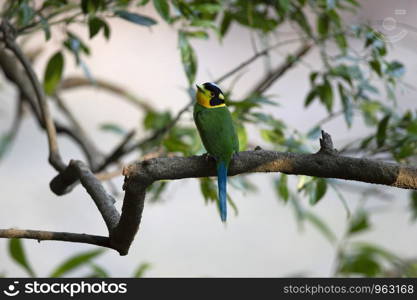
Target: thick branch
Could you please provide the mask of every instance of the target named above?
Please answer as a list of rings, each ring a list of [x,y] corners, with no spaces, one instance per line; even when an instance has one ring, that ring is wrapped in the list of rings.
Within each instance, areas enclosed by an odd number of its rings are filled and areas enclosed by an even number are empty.
[[[328,178],[334,178],[359,181],[369,183],[379,184],[408,189],[417,189],[417,168],[379,161],[366,159],[332,155],[320,152],[315,154],[290,153],[261,150],[240,152],[230,165],[229,176],[246,173],[263,172],[278,172],[296,175],[304,175]],[[214,161],[209,163],[202,156],[187,157],[158,158],[136,163],[126,168],[124,175],[146,177],[153,181],[214,176],[216,175]]]
[[[137,232],[140,224],[145,201],[146,189],[152,182],[146,177],[135,176],[134,178],[125,178],[125,185],[124,183],[125,194],[120,221],[110,236],[111,245],[117,245],[119,253],[122,255],[126,255]]]
[[[62,195],[69,192],[78,180],[79,180],[88,193],[94,201],[103,218],[110,233],[115,228],[118,223],[120,218],[119,214],[114,206],[114,200],[105,190],[100,182],[88,168],[80,161],[72,160],[67,168],[53,179],[50,184],[51,190],[58,195]]]
[[[337,178],[391,186],[409,189],[417,189],[417,168],[373,160],[338,156],[330,136],[322,130],[321,149],[317,154],[287,153],[272,151],[266,151],[259,148],[253,151],[240,152],[232,160],[229,171],[229,176],[247,173],[264,172],[278,172],[296,175],[304,175],[328,178]],[[118,251],[126,254],[139,227],[146,193],[146,188],[154,182],[160,180],[169,180],[216,176],[215,160],[209,161],[203,156],[193,156],[191,157],[177,157],[155,158],[135,163],[124,169],[125,181],[124,187],[126,191],[122,213],[119,223],[114,231],[115,235],[111,239],[121,246]]]
[[[104,247],[109,247],[111,248],[108,237],[100,236],[85,234],[72,233],[64,232],[42,231],[34,230],[27,230],[15,229],[0,229],[0,238],[19,238],[34,239],[39,241],[46,240],[52,240],[83,243],[91,244]]]

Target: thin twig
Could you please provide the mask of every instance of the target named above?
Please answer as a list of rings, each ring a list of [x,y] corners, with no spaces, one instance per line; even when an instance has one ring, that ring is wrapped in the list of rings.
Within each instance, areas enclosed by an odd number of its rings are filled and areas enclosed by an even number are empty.
[[[216,80],[215,81],[216,83],[220,83],[236,73],[237,72],[249,65],[253,62],[255,61],[262,56],[266,55],[272,50],[278,47],[289,44],[291,43],[300,41],[300,39],[298,38],[292,38],[294,39],[290,39],[283,41],[279,42],[261,51],[256,53],[251,57],[246,60],[223,75]]]
[[[88,147],[88,152],[95,158],[93,159],[94,163],[91,167],[93,168],[97,167],[95,162],[100,160],[103,155],[96,147],[85,131],[82,127],[79,122],[71,111],[68,107],[65,102],[60,95],[54,93],[54,98],[56,101],[58,107],[61,111],[68,119],[71,123],[73,130],[76,134]]]
[[[300,47],[292,57],[272,71],[267,74],[256,84],[254,88],[252,88],[249,94],[262,94],[269,88],[270,88],[273,83],[280,78],[299,60],[309,52],[312,47],[312,44],[307,44]]]
[[[51,240],[73,242],[92,244],[94,245],[111,248],[110,242],[108,237],[85,234],[62,232],[47,231],[35,230],[28,230],[16,229],[13,228],[9,229],[0,229],[0,238],[17,238],[34,239],[40,241],[47,240]]]
[[[129,103],[133,105],[142,110],[147,111],[153,110],[152,106],[144,100],[137,97],[128,91],[114,83],[101,79],[95,79],[94,82],[86,78],[74,76],[75,77],[69,77],[63,80],[60,85],[60,91],[67,90],[82,87],[96,87],[110,92],[122,97],[124,99]]]
[[[128,133],[126,135],[123,139],[118,146],[116,146],[114,150],[106,157],[102,164],[97,167],[97,169],[92,170],[95,172],[100,172],[102,171],[110,164],[117,161],[123,155],[124,155],[125,150],[125,146],[129,143],[137,131],[133,129]]]
[[[139,148],[144,145],[156,140],[162,136],[175,126],[175,125],[179,120],[184,113],[189,109],[194,102],[194,100],[191,100],[188,104],[183,107],[177,114],[175,118],[164,127],[158,130],[156,130],[153,134],[146,138],[136,143],[130,147],[126,149],[126,153],[128,153]]]

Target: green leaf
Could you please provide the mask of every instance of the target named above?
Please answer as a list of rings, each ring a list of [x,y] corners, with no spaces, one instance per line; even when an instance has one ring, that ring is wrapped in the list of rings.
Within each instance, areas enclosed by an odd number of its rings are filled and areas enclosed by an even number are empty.
[[[272,130],[262,129],[260,131],[261,136],[264,140],[273,144],[281,144],[284,140],[284,134],[281,129],[275,128],[277,129]]]
[[[51,33],[48,21],[42,16],[40,16],[40,23],[44,32],[46,41],[48,41],[51,37]]]
[[[82,12],[85,14],[91,14],[95,13],[101,9],[104,9],[106,6],[106,1],[102,0],[82,0],[81,3]]]
[[[206,204],[209,202],[212,202],[217,200],[217,191],[216,187],[211,178],[201,178],[199,179],[200,183],[200,189],[203,196]]]
[[[322,233],[327,239],[330,243],[334,243],[338,240],[337,239],[335,235],[327,225],[327,224],[323,222],[320,218],[311,212],[307,211],[305,212],[304,213],[304,217]]]
[[[221,9],[221,5],[220,5],[216,3],[200,3],[202,4],[196,3],[198,4],[193,4],[191,7],[193,10],[203,14],[216,14]]]
[[[317,87],[321,102],[325,105],[325,106],[329,113],[330,112],[332,111],[333,103],[333,92],[332,87],[329,81],[326,79],[323,84]]]
[[[151,269],[151,264],[149,263],[144,263],[140,264],[136,271],[134,273],[133,277],[138,278],[142,278],[146,272],[150,269]]]
[[[77,254],[71,257],[58,266],[49,276],[50,277],[60,277],[85,265],[87,265],[95,258],[103,253],[105,251],[102,249],[98,249]]]
[[[100,266],[95,264],[91,264],[90,266],[93,272],[87,277],[94,278],[107,278],[111,277],[109,273],[104,269]]]
[[[304,105],[306,107],[308,107],[318,95],[318,92],[316,88],[313,89],[307,94]]]
[[[403,265],[404,262],[397,256],[386,250],[378,246],[367,243],[360,242],[356,242],[351,245],[352,249],[347,255],[343,255],[341,260],[340,273],[345,274],[359,274],[371,277],[380,276],[384,274],[383,270],[383,266],[388,263],[392,265]]]
[[[369,229],[370,226],[368,218],[368,214],[364,211],[360,211],[354,215],[350,223],[349,229],[348,232],[349,234],[353,234],[361,232],[365,230]]]
[[[82,41],[82,39],[75,34],[71,32],[67,32],[68,38],[64,43],[64,45],[67,49],[71,51],[71,52],[74,56],[76,60],[78,66],[81,62],[80,54],[83,52],[84,54],[88,55],[90,54],[90,50],[88,46]]]
[[[311,37],[312,35],[311,27],[305,15],[302,10],[302,9],[299,8],[293,12],[291,16],[291,17],[300,27],[307,35],[307,36]]]
[[[29,264],[26,254],[20,239],[13,238],[9,240],[9,254],[15,262],[25,269],[24,270],[28,273],[28,275],[32,277],[36,277],[36,276],[33,270]]]
[[[236,126],[239,143],[239,151],[245,151],[247,147],[248,142],[248,138],[246,130],[243,124],[241,123]]]
[[[265,33],[269,32],[275,29],[277,25],[277,20],[269,17],[268,14],[263,11],[253,9],[249,6],[251,6],[250,1],[246,1],[247,5],[243,10],[242,7],[237,11],[232,13],[229,9],[229,13],[231,13],[231,17],[236,21],[242,25],[248,27],[252,30],[256,29],[260,30]]]
[[[90,18],[88,23],[89,29],[89,35],[90,39],[94,37],[102,28],[103,30],[103,32],[106,39],[109,39],[110,33],[110,28],[106,22],[100,18],[96,17],[92,17],[94,18]]]
[[[23,26],[28,25],[35,15],[35,11],[32,8],[28,3],[28,1],[19,1],[20,3],[19,2],[18,19],[19,25]]]
[[[392,76],[398,78],[402,77],[405,73],[405,68],[403,64],[397,61],[393,61],[393,62],[387,64],[387,73]]]
[[[194,50],[190,44],[185,33],[183,31],[179,31],[179,45],[181,56],[181,58],[185,73],[189,83],[191,85],[194,83],[197,70],[197,63],[196,56]]]
[[[353,6],[358,7],[360,7],[360,4],[355,0],[344,0],[348,2]]]
[[[12,138],[10,134],[4,134],[0,136],[0,158],[1,160],[9,148],[12,141]]]
[[[361,274],[370,277],[374,277],[381,273],[382,268],[376,258],[372,255],[368,253],[360,253],[344,257],[341,262],[340,273],[345,274]]]
[[[230,14],[227,12],[226,11],[221,22],[220,27],[220,36],[223,37],[225,36],[229,29],[231,24],[232,18],[231,14]]]
[[[42,7],[42,8],[46,8],[51,6],[54,7],[61,7],[69,3],[68,2],[67,0],[47,0],[43,2]]]
[[[317,30],[321,37],[323,37],[327,36],[329,28],[329,17],[326,15],[328,14],[323,14],[319,16],[317,22]]]
[[[170,134],[163,142],[163,145],[169,153],[173,153],[178,152],[185,154],[183,155],[188,155],[190,151],[190,147],[189,146],[185,141],[182,136],[174,134]]]
[[[139,25],[148,26],[148,27],[156,24],[157,22],[153,19],[149,17],[135,13],[132,13],[127,11],[121,10],[117,10],[116,12],[115,10],[115,15],[123,19],[128,21]]]
[[[126,134],[126,130],[121,127],[120,125],[112,123],[102,123],[99,128],[104,131],[108,131],[119,135],[122,135]]]
[[[284,16],[290,11],[291,5],[291,1],[289,0],[278,0],[278,2],[277,4],[279,5],[278,10],[282,12],[282,16]]]
[[[417,191],[412,191],[410,194],[410,207],[412,211],[412,218],[414,221],[417,220]]]
[[[379,148],[383,146],[385,144],[386,136],[387,129],[389,121],[391,116],[389,115],[387,115],[379,122],[377,132],[377,145]]]
[[[317,204],[324,196],[327,190],[327,183],[325,179],[322,178],[318,178],[314,181],[316,181],[315,185],[315,189],[313,191],[310,195],[310,204],[313,205]]]
[[[372,244],[365,242],[356,242],[351,245],[358,251],[364,253],[369,253],[384,259],[391,263],[397,263],[401,261],[403,261],[398,256],[387,250],[377,245]]]
[[[277,183],[277,188],[278,194],[283,201],[284,199],[284,202],[287,202],[289,198],[288,180],[287,177],[289,177],[285,174],[282,174],[281,173],[280,178]]]
[[[171,22],[170,13],[170,8],[167,0],[153,0],[154,7],[162,18],[169,23]]]
[[[62,76],[64,65],[64,58],[61,52],[57,52],[52,56],[47,65],[46,70],[44,76],[44,89],[46,94],[51,95],[55,92],[57,85],[60,83]]]
[[[315,126],[317,127],[313,127],[307,134],[307,138],[314,140],[317,140],[320,135],[322,130],[320,126]]]
[[[160,180],[162,181],[158,181],[148,187],[147,191],[147,201],[154,202],[156,202],[161,199],[162,194],[166,189],[168,185],[168,181],[166,181]]]
[[[137,6],[144,6],[149,3],[150,0],[142,0],[138,2]]]
[[[345,120],[349,128],[352,126],[353,116],[353,106],[348,96],[346,95],[345,90],[342,84],[338,83],[338,89],[340,97],[342,101],[343,111]]]
[[[208,39],[209,38],[208,34],[204,31],[184,31],[185,35],[189,38]]]
[[[380,61],[375,59],[375,60],[370,61],[369,64],[372,69],[377,73],[379,77],[382,77],[382,67]]]
[[[145,129],[152,129],[156,130],[161,129],[168,125],[168,124],[172,119],[171,114],[169,111],[163,112],[149,111],[146,115],[143,122]]]
[[[230,196],[231,195],[227,194],[227,202],[230,206],[234,212],[235,216],[238,216],[239,213],[238,208],[236,204]]]
[[[319,74],[319,72],[315,71],[313,72],[311,72],[309,76],[310,82],[313,87],[315,85],[315,81],[316,79]]]
[[[335,36],[335,40],[339,48],[345,53],[345,52],[348,47],[348,43],[344,34],[343,33],[341,34],[336,34]]]

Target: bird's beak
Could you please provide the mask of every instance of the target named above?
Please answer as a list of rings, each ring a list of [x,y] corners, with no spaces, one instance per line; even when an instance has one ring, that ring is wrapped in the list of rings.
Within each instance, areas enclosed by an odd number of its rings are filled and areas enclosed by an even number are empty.
[[[197,84],[196,85],[197,89],[201,92],[204,93],[204,91],[202,87]]]

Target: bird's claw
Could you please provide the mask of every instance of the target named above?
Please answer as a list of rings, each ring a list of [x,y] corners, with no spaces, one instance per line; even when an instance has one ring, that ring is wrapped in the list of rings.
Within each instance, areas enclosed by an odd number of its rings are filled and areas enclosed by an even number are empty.
[[[202,157],[207,161],[213,160],[215,159],[212,155],[208,153],[204,153],[203,155],[202,153]]]
[[[239,152],[234,152],[232,155],[232,160],[238,159],[240,156]]]

